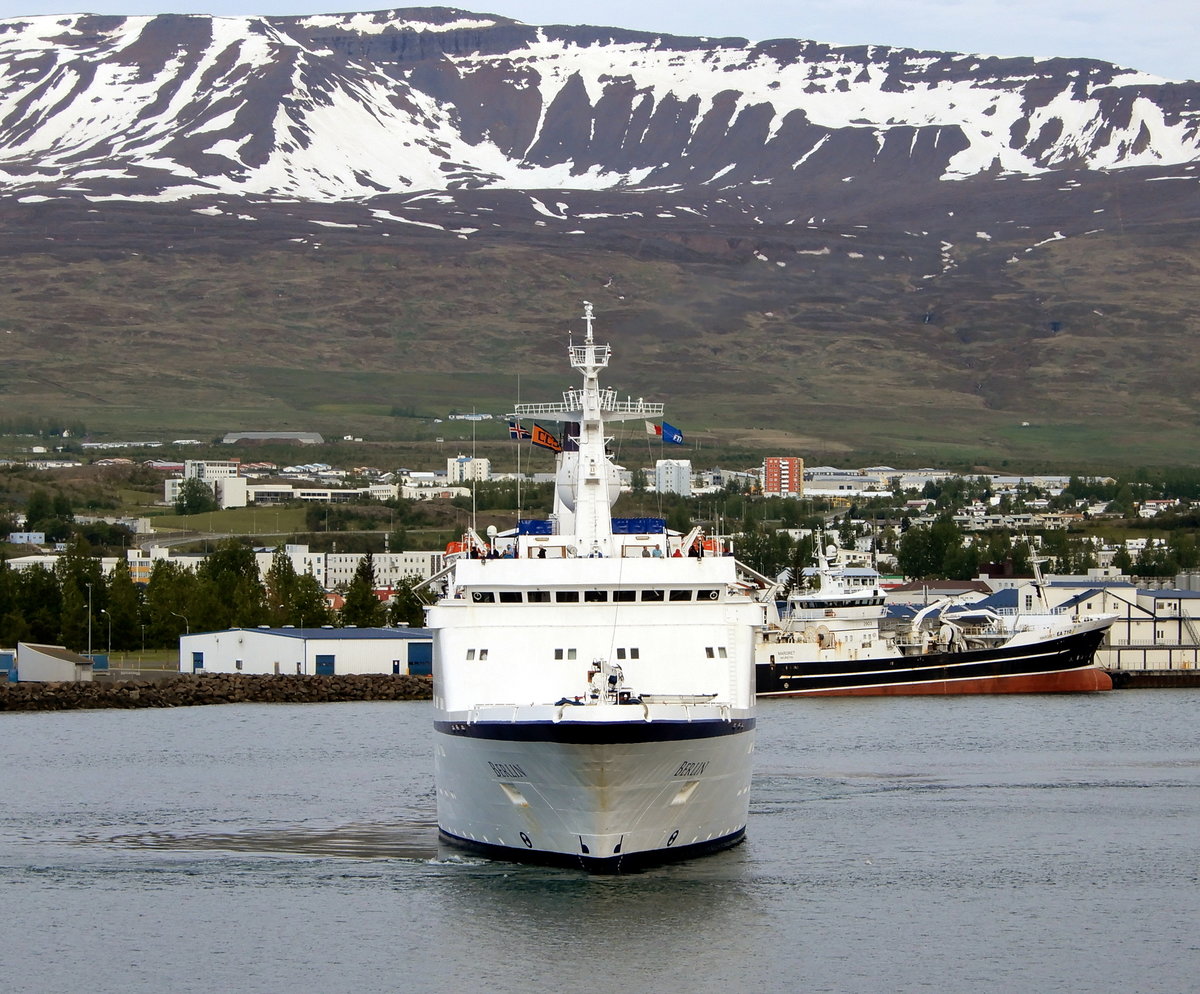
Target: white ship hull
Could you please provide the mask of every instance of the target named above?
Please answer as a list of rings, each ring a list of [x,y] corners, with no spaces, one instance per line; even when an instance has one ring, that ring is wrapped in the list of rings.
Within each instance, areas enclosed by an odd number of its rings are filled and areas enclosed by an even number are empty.
[[[754,734],[753,717],[695,717],[645,719],[642,706],[616,705],[603,710],[636,712],[635,720],[570,721],[571,707],[562,721],[437,721],[435,760],[439,827],[444,839],[491,856],[580,867],[595,872],[614,872],[691,856],[734,845],[743,838],[748,814]]]

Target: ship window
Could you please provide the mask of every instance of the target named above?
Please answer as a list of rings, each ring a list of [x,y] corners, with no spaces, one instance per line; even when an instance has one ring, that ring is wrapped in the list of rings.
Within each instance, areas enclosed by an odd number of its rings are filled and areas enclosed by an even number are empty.
[[[692,590],[671,590],[669,596],[669,601],[690,601],[692,598]]]
[[[522,595],[520,591],[499,591],[499,601],[502,603],[518,603],[522,602]]]
[[[550,596],[548,591],[538,590],[527,591],[527,600],[531,603],[546,603],[550,601]]]
[[[703,589],[697,591],[696,594],[698,600],[715,600],[719,599],[719,591],[714,589]]]
[[[475,649],[468,649],[466,655],[467,660],[475,660],[476,651]]]
[[[626,649],[622,647],[623,648],[617,648],[617,659],[621,660],[625,659],[627,654]]]
[[[710,659],[715,658],[715,653],[713,647],[706,647],[705,651],[706,657]]]
[[[664,600],[664,593],[662,590],[654,589],[643,589],[641,592],[641,601],[660,601]]]
[[[554,650],[554,656],[555,660],[562,660],[564,657],[564,650],[560,648]]]
[[[603,590],[591,590],[584,592],[584,598],[585,602],[606,602],[608,599],[608,592]]]
[[[718,647],[718,656],[723,659],[727,658],[727,651],[726,647]]]
[[[636,601],[636,591],[631,589],[629,590],[614,590],[612,597],[613,601],[624,602]]]
[[[484,603],[493,603],[495,600],[495,596],[494,592],[488,591],[474,591],[471,596],[473,601]]]
[[[639,649],[635,647],[629,650],[631,659],[639,659]]]
[[[579,602],[579,591],[557,591],[555,594],[555,601],[560,603],[569,602]]]
[[[567,651],[567,660],[575,660],[577,657],[577,650],[574,648],[569,648]]]
[[[479,650],[479,661],[487,660],[489,651],[489,650],[485,648]]]

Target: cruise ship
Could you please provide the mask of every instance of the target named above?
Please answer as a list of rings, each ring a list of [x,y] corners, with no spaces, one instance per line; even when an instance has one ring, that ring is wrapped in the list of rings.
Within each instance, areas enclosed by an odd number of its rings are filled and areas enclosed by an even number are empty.
[[[662,404],[619,397],[599,383],[612,349],[594,341],[592,305],[585,303],[583,344],[568,344],[569,362],[582,378],[581,386],[565,391],[562,402],[516,405],[513,424],[557,443],[554,511],[547,520],[521,520],[510,533],[468,531],[452,562],[435,581],[445,586],[427,613],[434,640],[435,765],[438,827],[442,840],[492,858],[560,864],[595,872],[617,872],[713,852],[739,843],[746,832],[755,734],[754,656],[756,636],[766,622],[765,587],[721,545],[698,532],[670,533],[660,518],[613,519],[621,472],[610,456],[610,424],[662,418]],[[541,426],[561,425],[561,438]]]

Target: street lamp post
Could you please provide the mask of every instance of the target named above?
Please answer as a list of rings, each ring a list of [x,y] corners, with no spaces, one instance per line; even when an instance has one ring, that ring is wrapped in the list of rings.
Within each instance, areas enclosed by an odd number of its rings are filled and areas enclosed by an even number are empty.
[[[106,616],[108,623],[108,636],[107,651],[109,655],[111,655],[112,649],[112,618],[110,613],[105,609],[101,609],[100,613]]]
[[[171,615],[181,618],[185,623],[185,634],[190,634],[190,626],[187,618],[183,615],[176,612],[170,612]]]
[[[88,658],[90,659],[92,655],[92,593],[93,585],[90,581],[86,583],[88,591]]]

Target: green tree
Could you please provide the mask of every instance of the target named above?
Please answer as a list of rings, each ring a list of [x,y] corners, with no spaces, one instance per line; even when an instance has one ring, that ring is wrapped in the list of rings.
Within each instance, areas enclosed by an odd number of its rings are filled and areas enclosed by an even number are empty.
[[[346,626],[369,627],[378,627],[386,623],[387,611],[375,592],[376,583],[373,556],[368,552],[361,560],[347,591],[341,614],[342,622]]]
[[[287,622],[301,628],[319,627],[333,623],[333,617],[325,598],[325,593],[313,574],[306,572],[298,577],[293,601],[291,606],[292,614]]]
[[[18,641],[26,641],[24,621],[20,613],[19,594],[19,579],[10,567],[6,558],[0,556],[0,645],[14,647]],[[14,638],[14,630],[17,634]]]
[[[973,544],[964,544],[947,548],[946,554],[942,567],[942,575],[949,579],[969,580],[979,575],[979,549]]]
[[[683,534],[687,534],[692,529],[692,521],[687,504],[680,502],[670,509],[667,519],[668,527]]]
[[[119,559],[107,580],[106,602],[108,619],[111,623],[112,647],[114,651],[129,651],[139,648],[141,644],[141,590],[132,580],[127,560]]]
[[[227,539],[222,541],[196,570],[197,578],[200,582],[195,595],[195,609],[203,628],[211,630],[232,627],[252,627],[267,621],[266,592],[261,580],[256,556],[252,548],[234,539]]]
[[[404,577],[397,586],[388,613],[390,623],[394,625],[407,625],[411,627],[425,627],[425,604],[420,595],[414,588],[418,582],[415,577]]]
[[[194,609],[199,582],[195,574],[181,563],[164,559],[154,562],[146,588],[144,619],[146,626],[147,645],[154,647],[165,647],[177,644],[178,636],[188,631],[205,629],[192,623],[196,618]]]
[[[269,614],[274,624],[296,623],[288,620],[293,616],[293,603],[297,596],[298,578],[291,560],[283,546],[278,546],[273,553],[271,565],[266,573],[266,595]]]
[[[815,540],[812,535],[808,535],[795,542],[792,547],[789,568],[789,575],[787,587],[783,592],[785,597],[797,591],[804,589],[807,583],[804,570],[812,564],[815,552],[814,548]]]
[[[896,557],[901,572],[910,579],[923,579],[932,577],[941,564],[935,563],[932,555],[929,528],[924,525],[914,525],[905,530],[897,546]]]
[[[192,515],[217,510],[219,506],[212,489],[203,481],[197,478],[186,478],[181,484],[174,505],[176,513],[180,515]]]
[[[18,602],[20,606],[19,613],[25,623],[28,641],[45,644],[54,644],[58,639],[61,626],[62,592],[55,574],[40,564],[22,569],[19,574],[20,579]]]
[[[739,560],[766,576],[775,577],[789,564],[791,555],[791,543],[786,533],[779,533],[767,528],[756,526],[738,536],[736,544],[736,555]],[[777,538],[782,538],[785,544],[781,545]]]
[[[58,639],[66,647],[78,652],[86,651],[94,646],[94,631],[96,623],[96,613],[90,610],[87,600],[72,582],[62,586],[61,606],[59,613],[59,632]]]
[[[53,505],[51,497],[45,489],[35,489],[30,495],[26,507],[26,520],[27,530],[39,530],[40,526],[53,516]]]
[[[58,491],[53,498],[53,514],[55,518],[64,521],[69,522],[74,520],[74,512],[70,501],[64,493]]]
[[[1128,576],[1133,574],[1133,562],[1126,545],[1123,542],[1118,548],[1115,553],[1112,560],[1112,565],[1118,569],[1123,574]]]

